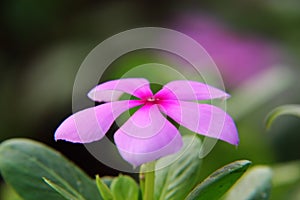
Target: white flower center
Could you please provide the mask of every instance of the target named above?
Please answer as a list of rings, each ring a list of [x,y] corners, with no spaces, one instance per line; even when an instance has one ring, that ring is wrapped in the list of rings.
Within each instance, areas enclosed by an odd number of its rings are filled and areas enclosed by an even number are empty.
[[[147,98],[147,101],[150,102],[154,102],[159,100],[159,99],[154,97],[151,97]]]

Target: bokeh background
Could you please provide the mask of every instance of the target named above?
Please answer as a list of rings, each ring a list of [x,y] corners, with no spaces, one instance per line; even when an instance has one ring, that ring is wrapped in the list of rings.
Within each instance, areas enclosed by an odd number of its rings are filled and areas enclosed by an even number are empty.
[[[76,74],[83,60],[92,49],[108,37],[128,29],[147,26],[155,26],[175,29],[189,35],[201,44],[215,61],[223,77],[226,89],[232,96],[228,103],[228,111],[236,121],[241,141],[238,149],[220,141],[210,154],[204,159],[202,176],[204,177],[221,166],[238,159],[249,159],[255,164],[267,164],[275,167],[283,163],[297,163],[300,158],[300,119],[290,116],[278,118],[269,131],[265,129],[264,120],[267,114],[278,105],[300,103],[300,58],[300,2],[296,0],[286,0],[248,1],[244,0],[214,1],[172,1],[132,1],[60,0],[2,0],[0,5],[0,142],[10,138],[19,137],[31,138],[45,143],[57,149],[77,164],[93,178],[95,174],[106,175],[116,175],[120,172],[103,165],[90,155],[83,145],[54,141],[54,133],[59,124],[72,113],[72,90]],[[114,63],[101,79],[106,80],[119,77],[128,70],[138,65],[155,61],[163,64],[178,65],[185,71],[184,64],[177,59],[163,52],[149,50],[144,52],[136,51],[123,56]],[[296,179],[274,189],[272,199],[300,199],[300,181]],[[0,199],[7,200],[17,199],[6,184],[1,183]],[[152,76],[168,76],[157,71]],[[300,176],[299,168],[293,176]]]

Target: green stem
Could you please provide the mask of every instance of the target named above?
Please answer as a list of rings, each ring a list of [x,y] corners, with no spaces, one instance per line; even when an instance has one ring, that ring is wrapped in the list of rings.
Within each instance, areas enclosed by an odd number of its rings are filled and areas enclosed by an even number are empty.
[[[145,176],[145,187],[144,196],[144,200],[154,200],[154,191],[155,173],[155,162],[152,162],[145,164],[145,171],[146,169]]]
[[[139,182],[142,195],[144,198],[145,188],[145,165],[143,165],[145,164],[141,165],[139,176]]]

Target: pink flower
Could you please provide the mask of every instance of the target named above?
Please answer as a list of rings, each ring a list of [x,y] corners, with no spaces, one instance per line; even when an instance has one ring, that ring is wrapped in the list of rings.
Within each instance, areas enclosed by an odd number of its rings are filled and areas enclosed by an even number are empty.
[[[212,58],[219,68],[227,86],[233,88],[238,86],[242,82],[256,75],[280,62],[281,58],[280,51],[276,46],[265,39],[236,32],[221,22],[210,16],[202,15],[197,15],[182,15],[173,22],[174,28],[186,34],[196,40],[200,44],[202,45]],[[179,43],[181,41],[173,41],[182,45],[187,45],[183,43]],[[195,57],[197,57],[197,52],[189,52],[192,54],[196,54]]]
[[[87,143],[99,140],[104,136],[117,117],[127,110],[134,107],[141,106],[120,128],[114,135],[114,139],[121,156],[132,165],[137,166],[147,162],[153,161],[159,158],[176,152],[180,150],[182,146],[182,139],[177,128],[166,119],[165,114],[179,124],[199,134],[210,137],[220,139],[234,145],[238,144],[238,136],[236,127],[230,116],[221,109],[212,105],[195,103],[198,100],[205,100],[219,98],[228,98],[229,95],[218,89],[199,82],[181,80],[169,82],[159,91],[155,94],[152,93],[149,82],[145,79],[139,78],[129,78],[110,81],[101,84],[92,89],[88,95],[92,100],[106,103],[90,108],[83,110],[72,115],[68,118],[60,125],[55,134],[55,140],[65,140],[77,143]],[[125,100],[118,100],[123,93],[127,93],[135,97],[135,99]]]

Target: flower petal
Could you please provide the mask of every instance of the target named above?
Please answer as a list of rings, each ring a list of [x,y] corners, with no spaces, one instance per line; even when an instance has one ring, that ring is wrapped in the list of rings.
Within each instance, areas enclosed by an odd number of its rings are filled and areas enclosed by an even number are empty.
[[[146,139],[151,137],[155,135],[161,131],[165,126],[168,121],[167,120],[161,113],[157,105],[148,105],[146,104],[135,112],[120,128],[123,132],[130,136],[140,138],[144,138]]]
[[[110,127],[116,118],[125,111],[133,107],[137,106],[141,104],[139,101],[133,100],[126,101],[122,101],[112,102],[107,103],[94,107],[83,110],[76,113],[67,118],[58,128],[55,133],[55,140],[64,140],[76,143],[87,143],[99,140],[103,137]]]
[[[192,81],[179,80],[177,81],[173,81],[168,83],[159,91],[154,95],[158,98],[164,99],[183,100],[206,100],[219,98],[223,98],[225,99],[229,97],[230,95],[221,90],[200,82]]]
[[[135,113],[130,120],[129,120],[116,132],[114,136],[115,142],[118,148],[120,153],[123,158],[134,166],[138,166],[144,163],[150,162],[167,155],[172,154],[180,150],[182,146],[182,140],[181,136],[176,127],[171,124],[160,112],[156,104],[152,106],[145,106]]]
[[[236,146],[239,142],[238,133],[234,122],[230,116],[225,112],[221,109],[212,105],[204,104],[200,104],[192,102],[177,101],[172,100],[168,101],[163,101],[160,106],[161,110],[166,114],[173,119],[178,123],[195,132],[202,135],[214,138],[220,139]]]
[[[127,93],[139,98],[143,98],[148,96],[152,96],[152,93],[148,80],[141,78],[125,78],[127,79],[122,79],[109,81],[101,84],[92,89],[88,94],[89,98],[95,101],[102,102],[114,101],[118,100],[120,96],[124,93]]]

